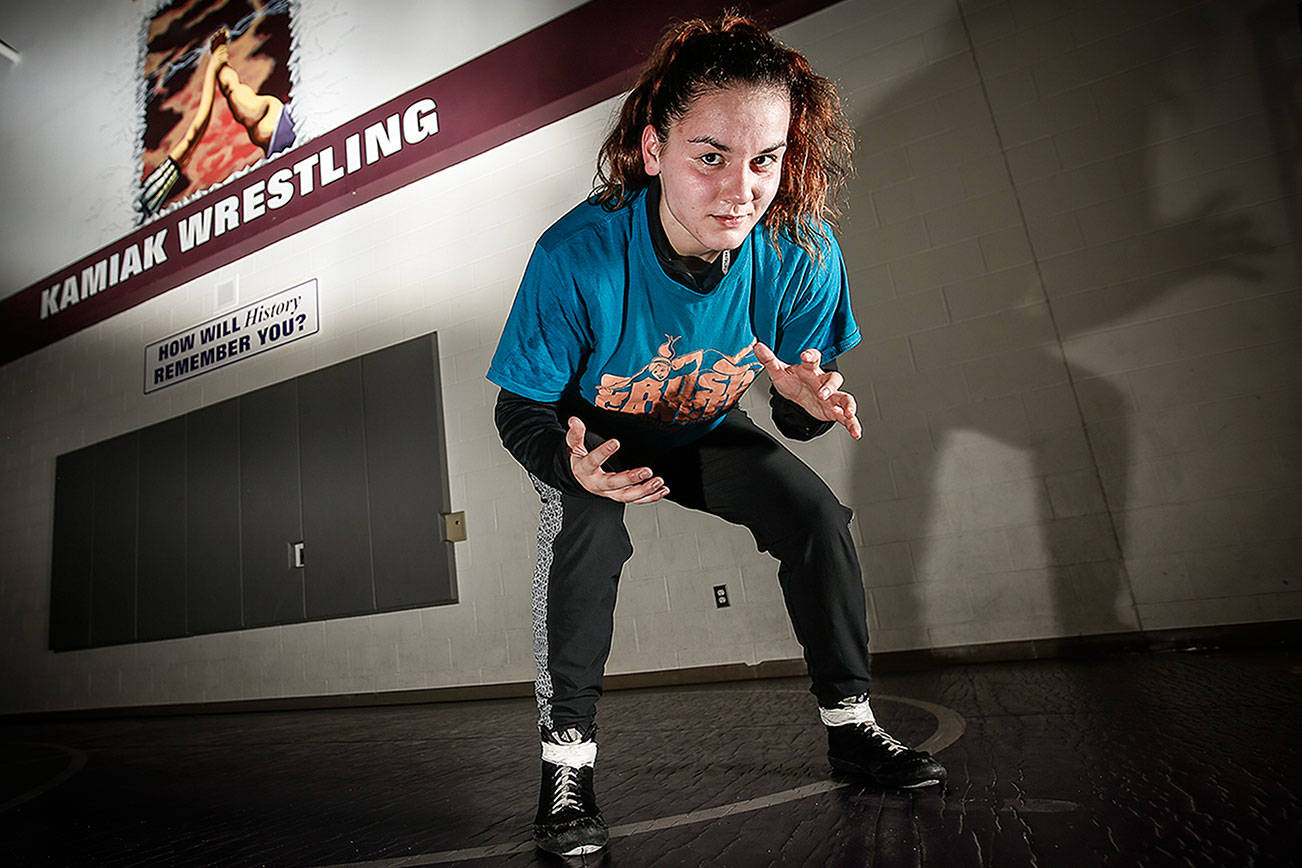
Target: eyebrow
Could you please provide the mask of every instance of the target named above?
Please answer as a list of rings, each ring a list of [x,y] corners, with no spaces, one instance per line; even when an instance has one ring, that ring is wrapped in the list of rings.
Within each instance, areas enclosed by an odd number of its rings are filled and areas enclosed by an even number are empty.
[[[691,143],[700,143],[707,144],[716,149],[723,152],[731,153],[731,148],[718,141],[712,137],[707,135],[703,135],[687,140]],[[788,145],[785,139],[760,151],[760,154],[770,153]]]

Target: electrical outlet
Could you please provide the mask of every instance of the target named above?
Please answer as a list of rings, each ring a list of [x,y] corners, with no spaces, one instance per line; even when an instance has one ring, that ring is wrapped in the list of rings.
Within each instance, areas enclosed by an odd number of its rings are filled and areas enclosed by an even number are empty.
[[[727,589],[726,585],[719,585],[714,587],[714,593],[717,608],[724,608],[730,606]]]

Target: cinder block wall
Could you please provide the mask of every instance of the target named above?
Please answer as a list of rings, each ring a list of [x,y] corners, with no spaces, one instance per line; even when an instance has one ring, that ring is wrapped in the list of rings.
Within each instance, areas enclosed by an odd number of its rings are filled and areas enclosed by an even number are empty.
[[[866,443],[848,450],[846,489],[858,511],[876,647],[911,647],[1297,617],[1299,360],[1299,171],[1288,104],[1297,105],[1301,47],[1295,10],[1283,3],[963,1],[832,9],[789,30],[841,84],[861,138],[859,172],[843,234],[867,344],[846,359],[870,417]],[[840,41],[816,21],[841,14],[857,39]]]
[[[1293,578],[1299,550],[1299,212],[1296,131],[1287,115],[1302,51],[1294,14],[1281,2],[847,0],[779,31],[839,84],[861,148],[840,231],[865,344],[841,360],[867,432],[859,444],[837,433],[795,447],[854,509],[875,651],[1296,617],[1302,612]],[[533,676],[528,600],[537,499],[498,442],[490,420],[494,388],[482,378],[534,238],[587,191],[596,149],[618,104],[612,100],[340,216],[0,369],[0,622],[0,711],[129,705],[525,681]],[[461,601],[456,606],[53,655],[45,649],[55,455],[432,329],[440,332],[454,505],[466,511],[471,538],[456,548]],[[623,576],[610,673],[798,657],[771,562],[741,530],[666,503],[628,511],[636,553]],[[138,394],[141,347],[210,315],[213,285],[235,274],[246,300],[316,277],[321,283],[321,334],[150,396]],[[767,419],[765,387],[744,399],[754,415]],[[713,585],[728,584],[733,606],[714,608]]]

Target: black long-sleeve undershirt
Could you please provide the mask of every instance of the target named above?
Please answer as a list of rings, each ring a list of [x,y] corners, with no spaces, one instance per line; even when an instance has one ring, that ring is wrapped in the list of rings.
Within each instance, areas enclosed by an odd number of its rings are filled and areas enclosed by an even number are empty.
[[[501,388],[495,405],[494,418],[502,443],[511,455],[530,473],[548,485],[568,494],[581,495],[587,493],[572,475],[565,438],[569,426],[561,420],[560,402],[539,402]]]
[[[501,441],[511,455],[529,472],[548,485],[568,494],[581,495],[587,493],[573,476],[565,440],[568,427],[561,409],[561,402],[539,402],[501,388],[495,406],[494,417]],[[834,426],[834,422],[815,419],[796,403],[783,397],[770,385],[770,404],[775,425],[782,434],[791,439],[805,441],[821,435]],[[822,367],[826,371],[836,371],[835,361],[829,361]],[[597,442],[588,443],[591,449]]]
[[[773,421],[780,432],[789,439],[800,441],[808,441],[825,433],[835,425],[835,421],[827,421],[814,418],[796,403],[781,396],[770,383],[770,404]],[[835,359],[830,359],[821,365],[823,372],[833,372],[837,370]]]

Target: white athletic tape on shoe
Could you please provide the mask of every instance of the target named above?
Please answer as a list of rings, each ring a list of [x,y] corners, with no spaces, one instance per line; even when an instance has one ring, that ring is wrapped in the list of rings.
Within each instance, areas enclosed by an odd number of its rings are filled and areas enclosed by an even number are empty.
[[[542,759],[554,765],[561,765],[576,768],[594,766],[597,752],[597,746],[595,741],[582,742],[574,744],[556,744],[544,741],[540,744],[542,748]]]
[[[875,719],[868,700],[863,702],[840,706],[833,708],[819,708],[819,716],[825,726],[839,726],[851,724],[875,723]]]

